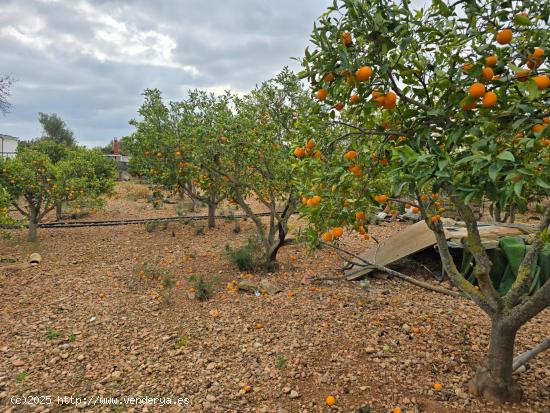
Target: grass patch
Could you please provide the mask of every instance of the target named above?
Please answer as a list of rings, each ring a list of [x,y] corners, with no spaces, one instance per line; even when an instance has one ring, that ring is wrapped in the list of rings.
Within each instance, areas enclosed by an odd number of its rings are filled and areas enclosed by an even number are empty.
[[[203,301],[208,300],[212,295],[212,285],[201,275],[193,275],[189,278],[189,282],[192,284],[195,291],[195,296],[198,300]]]
[[[287,362],[286,358],[281,354],[277,354],[276,358],[275,359],[275,367],[280,370],[281,370],[286,366]]]
[[[46,332],[46,337],[51,340],[56,339],[60,337],[60,333],[50,327],[49,327]]]
[[[237,265],[240,271],[256,271],[263,265],[264,259],[260,244],[256,238],[250,237],[246,245],[236,248],[226,245],[226,256],[231,262]]]

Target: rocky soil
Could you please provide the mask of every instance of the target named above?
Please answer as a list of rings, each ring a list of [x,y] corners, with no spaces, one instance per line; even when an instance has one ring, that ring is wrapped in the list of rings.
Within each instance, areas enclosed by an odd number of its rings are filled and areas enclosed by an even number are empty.
[[[372,279],[369,284],[337,280],[343,261],[333,250],[323,249],[310,254],[304,244],[284,246],[279,257],[281,268],[276,274],[242,274],[225,258],[225,244],[242,245],[253,231],[251,222],[226,221],[209,230],[201,223],[188,224],[172,223],[147,230],[142,226],[39,230],[39,243],[24,243],[24,234],[14,233],[15,240],[0,242],[0,255],[24,264],[31,252],[39,252],[44,260],[36,266],[0,272],[0,412],[46,411],[143,412],[356,412],[363,406],[373,412],[391,412],[398,406],[405,412],[550,412],[550,357],[544,354],[531,362],[528,371],[517,377],[526,394],[522,404],[497,406],[472,398],[465,390],[487,347],[488,320],[480,310],[465,299],[454,299],[395,280]],[[119,189],[118,196],[110,200],[107,211],[94,214],[93,219],[175,215],[173,205],[159,211]],[[524,351],[550,334],[550,311],[544,311],[518,333],[516,352]],[[235,281],[259,281],[264,277],[284,291],[273,295],[236,290]],[[198,301],[191,275],[202,275],[214,289],[211,299]],[[398,223],[371,227],[371,233],[383,239],[407,225]],[[349,237],[343,241],[355,252],[370,246],[369,242]],[[157,398],[157,404],[124,403],[123,396]],[[188,398],[187,404],[160,406],[161,398]],[[420,277],[424,271],[413,265],[404,272]],[[330,409],[324,402],[327,395],[334,395],[337,404]],[[107,405],[98,398],[118,398],[120,405]],[[39,404],[14,404],[14,397]],[[29,400],[29,396],[52,396],[50,405],[46,398]],[[444,385],[440,392],[433,389],[434,382]],[[313,276],[329,280],[311,282]],[[301,223],[295,219],[292,226],[297,229]],[[58,404],[64,396],[74,398]]]

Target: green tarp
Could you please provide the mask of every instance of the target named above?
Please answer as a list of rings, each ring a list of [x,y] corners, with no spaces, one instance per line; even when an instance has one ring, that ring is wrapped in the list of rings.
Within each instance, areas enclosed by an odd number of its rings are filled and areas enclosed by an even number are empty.
[[[527,251],[533,247],[526,245],[524,241],[521,237],[504,237],[499,240],[499,244],[498,248],[486,250],[492,262],[491,277],[494,286],[500,293],[503,296],[508,292],[517,276],[518,269]],[[546,244],[531,268],[533,278],[529,293],[530,295],[550,279],[550,245]],[[477,281],[473,274],[473,269],[474,261],[470,252],[464,249],[461,267],[461,272],[472,284],[476,285]]]

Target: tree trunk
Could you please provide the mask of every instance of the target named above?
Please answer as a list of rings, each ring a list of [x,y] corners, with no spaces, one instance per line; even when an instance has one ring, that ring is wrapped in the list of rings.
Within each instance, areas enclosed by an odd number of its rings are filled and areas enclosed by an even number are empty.
[[[469,384],[469,391],[476,396],[480,396],[490,401],[499,403],[510,402],[519,402],[522,397],[522,391],[520,386],[513,378],[513,353],[516,331],[509,326],[501,319],[496,319],[492,321],[490,342],[488,352],[484,360],[478,368],[475,376]]]
[[[500,205],[499,207],[496,203],[493,208],[493,215],[495,222],[499,222],[498,223],[502,222],[501,212]]]
[[[277,266],[277,256],[278,252],[285,242],[286,235],[287,235],[281,223],[278,223],[278,239],[275,245],[271,246],[270,251],[267,257],[266,270],[270,271],[274,270]]]
[[[61,202],[57,203],[56,202],[55,209],[56,217],[56,221],[61,221],[62,217],[62,206]]]
[[[216,198],[215,194],[209,196],[208,203],[208,228],[215,228],[215,222],[216,202]]]
[[[37,237],[38,212],[35,208],[30,208],[29,218],[29,222],[28,241],[32,242],[36,241]]]
[[[509,223],[515,223],[515,209],[516,209],[514,205],[511,205],[510,208]]]

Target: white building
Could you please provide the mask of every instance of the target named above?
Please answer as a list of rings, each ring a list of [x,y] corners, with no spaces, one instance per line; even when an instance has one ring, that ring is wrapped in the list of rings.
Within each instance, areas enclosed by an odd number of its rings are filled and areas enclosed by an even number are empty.
[[[4,158],[5,157],[15,157],[17,152],[17,148],[19,140],[18,138],[8,135],[0,134],[0,157]]]

